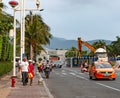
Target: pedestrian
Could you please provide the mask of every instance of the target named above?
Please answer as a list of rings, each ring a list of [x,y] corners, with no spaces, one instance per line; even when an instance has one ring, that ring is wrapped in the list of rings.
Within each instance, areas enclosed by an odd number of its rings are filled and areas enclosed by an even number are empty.
[[[41,61],[39,61],[38,66],[38,70],[39,72],[43,72],[43,66]]]
[[[32,60],[29,60],[28,72],[28,76],[30,80],[30,86],[32,86],[34,75],[34,66]]]
[[[27,85],[28,81],[28,64],[29,66],[27,59],[27,57],[24,57],[24,58],[20,65],[22,74],[22,78],[23,86]]]

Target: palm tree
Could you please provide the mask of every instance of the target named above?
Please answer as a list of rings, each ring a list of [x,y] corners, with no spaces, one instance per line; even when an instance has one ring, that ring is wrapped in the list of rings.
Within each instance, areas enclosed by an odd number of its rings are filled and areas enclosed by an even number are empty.
[[[102,48],[106,49],[106,43],[102,40],[101,40],[94,42],[92,45],[95,49]],[[91,52],[88,54],[92,56],[93,55],[95,54],[91,51]]]
[[[1,51],[0,56],[1,58],[2,56],[1,60],[4,61],[8,60],[9,59],[10,60],[12,56],[12,44],[9,39],[9,32],[11,28],[12,30],[13,26],[13,17],[2,10],[3,9],[7,7],[2,3],[2,0],[0,3],[0,37],[1,35],[0,44],[0,53]]]
[[[78,49],[75,47],[71,47],[65,54],[65,56],[69,58],[70,57],[77,57],[78,55]]]
[[[117,40],[112,42],[111,44],[114,52],[114,55],[120,55],[120,37],[119,36],[115,37],[117,38]]]
[[[1,12],[3,8],[7,8],[6,7],[2,2],[2,0],[0,2],[0,10]]]
[[[106,43],[102,40],[100,40],[94,43],[93,44],[92,46],[96,48],[96,49],[99,48],[105,48],[106,47]]]
[[[48,25],[44,23],[41,16],[39,15],[33,15],[31,11],[30,14],[25,17],[25,25],[26,29],[25,34],[25,40],[26,44],[25,42],[27,48],[26,48],[26,52],[30,54],[30,58],[34,59],[33,58],[35,52],[36,54],[40,53],[41,50],[45,50],[44,49],[42,45],[50,44],[50,38],[52,38],[52,36],[49,32],[50,30],[49,26],[46,26]]]
[[[1,10],[6,8],[6,7],[1,1],[0,3],[0,35],[4,35],[8,34],[9,30],[13,28],[13,17],[9,14],[8,14],[5,12]]]
[[[0,16],[0,35],[4,35],[8,34],[8,33],[10,29],[13,29],[13,16],[12,18],[9,14],[3,13],[1,13]],[[9,15],[9,16],[8,17],[8,15]]]
[[[106,46],[108,55],[110,57],[114,56],[114,52],[113,47],[111,44]]]

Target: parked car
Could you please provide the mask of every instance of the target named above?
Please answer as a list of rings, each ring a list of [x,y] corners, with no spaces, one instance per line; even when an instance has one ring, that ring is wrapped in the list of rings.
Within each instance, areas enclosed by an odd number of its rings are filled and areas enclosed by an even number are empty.
[[[105,61],[97,61],[95,62],[90,66],[89,71],[89,75],[90,79],[94,79],[92,78],[99,79],[111,79],[115,80],[116,78],[116,73],[114,69],[110,63]]]

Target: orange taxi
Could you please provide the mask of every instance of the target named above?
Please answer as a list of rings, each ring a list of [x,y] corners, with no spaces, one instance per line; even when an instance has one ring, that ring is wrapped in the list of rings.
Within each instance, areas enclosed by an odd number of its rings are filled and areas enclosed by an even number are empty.
[[[90,79],[94,79],[92,78],[97,79],[111,79],[115,80],[116,78],[116,73],[114,69],[110,63],[105,61],[97,61],[95,62],[90,66],[89,71],[89,75]]]

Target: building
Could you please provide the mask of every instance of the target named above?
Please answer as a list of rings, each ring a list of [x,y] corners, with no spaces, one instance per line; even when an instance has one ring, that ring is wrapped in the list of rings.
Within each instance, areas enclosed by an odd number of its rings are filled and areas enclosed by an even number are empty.
[[[55,61],[53,60],[64,60],[65,58],[65,52],[66,54],[67,50],[59,50],[47,49],[46,47],[45,51],[43,51],[39,54],[41,55],[37,55],[36,59],[38,62],[39,58],[44,59],[51,60]]]

